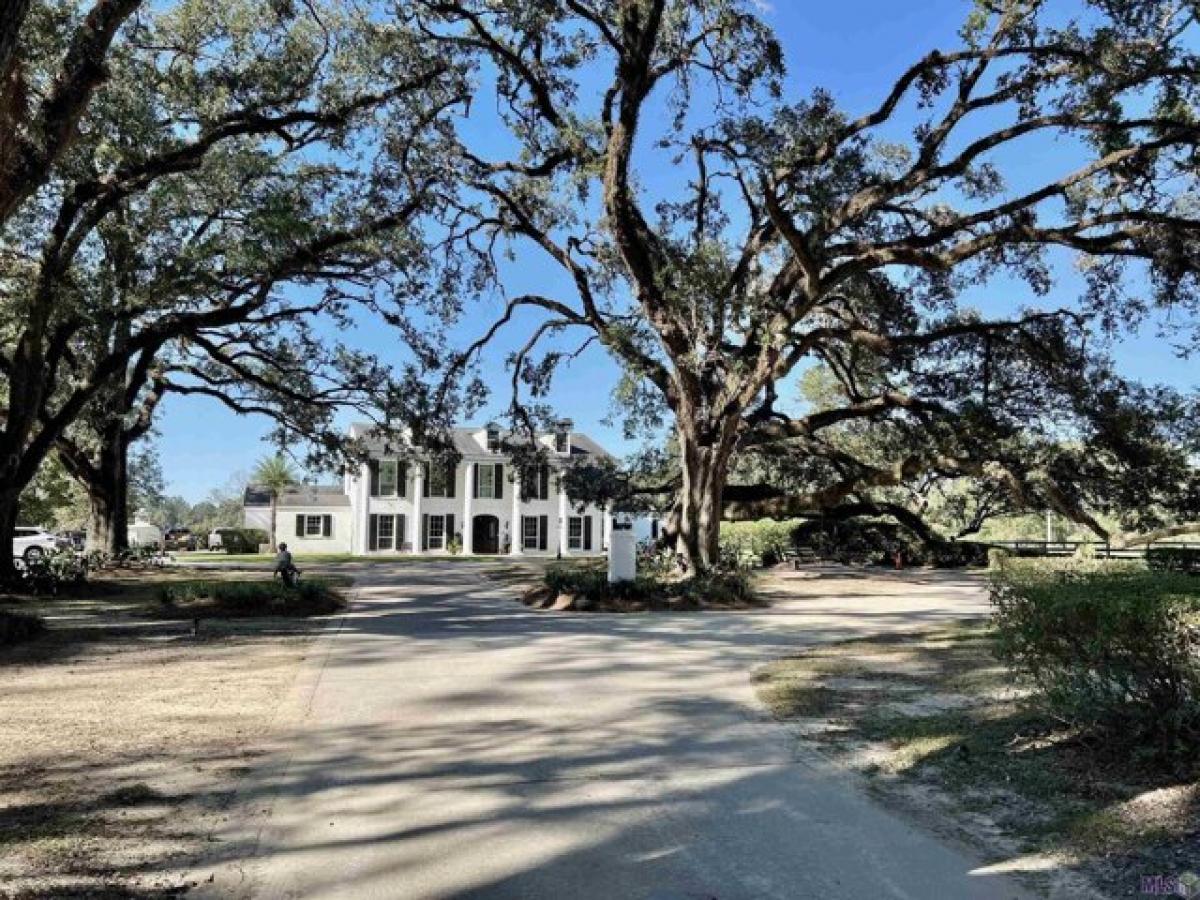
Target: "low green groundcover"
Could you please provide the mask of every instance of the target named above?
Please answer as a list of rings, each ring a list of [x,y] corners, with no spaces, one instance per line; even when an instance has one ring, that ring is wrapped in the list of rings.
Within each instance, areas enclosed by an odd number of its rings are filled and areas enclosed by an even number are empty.
[[[164,585],[160,592],[162,612],[168,615],[178,614],[192,616],[200,614],[230,618],[262,616],[308,616],[334,613],[345,605],[342,597],[329,583],[320,579],[306,579],[294,587],[288,587],[278,581],[193,581]]]

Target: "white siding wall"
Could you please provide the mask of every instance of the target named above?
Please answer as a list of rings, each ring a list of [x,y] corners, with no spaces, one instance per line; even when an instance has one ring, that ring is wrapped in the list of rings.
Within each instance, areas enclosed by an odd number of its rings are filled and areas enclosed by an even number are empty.
[[[404,497],[369,497],[369,476],[355,476],[348,479],[348,491],[352,504],[347,529],[354,528],[354,553],[369,554],[369,515],[374,514],[405,515],[404,547],[374,552],[383,555],[411,552],[420,540],[422,526],[414,511],[415,467],[410,464]],[[498,519],[500,552],[511,547],[511,542],[520,540],[520,521],[513,522],[513,496],[517,486],[508,480],[511,473],[508,463],[493,457],[486,460],[475,460],[476,466],[503,462],[505,467],[501,499],[471,498],[471,516],[492,515]],[[420,497],[420,515],[454,515],[454,533],[464,535],[473,525],[465,519],[467,501],[466,466],[466,460],[457,467],[455,475],[455,498]],[[555,557],[559,551],[559,506],[553,471],[550,478],[549,497],[545,500],[531,500],[520,504],[519,516],[546,516],[548,521],[547,547],[546,551],[522,550],[527,555]],[[595,556],[603,554],[604,512],[592,505],[584,513],[592,517],[592,550],[588,551],[563,549],[563,556]],[[567,516],[581,515],[568,502]],[[444,550],[429,550],[431,554],[444,553]]]
[[[269,532],[270,524],[270,506],[249,506],[243,508],[243,527],[248,528],[256,528]]]
[[[288,544],[291,551],[298,554],[315,553],[350,553],[352,546],[353,513],[351,507],[298,507],[292,508],[281,506],[278,511],[277,525],[278,539]],[[297,526],[296,519],[298,515],[331,516],[332,534],[328,538],[297,534]]]

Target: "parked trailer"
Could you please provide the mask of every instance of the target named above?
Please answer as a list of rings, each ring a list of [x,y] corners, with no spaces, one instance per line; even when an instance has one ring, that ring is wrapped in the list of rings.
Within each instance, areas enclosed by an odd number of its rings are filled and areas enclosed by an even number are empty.
[[[161,548],[163,544],[163,533],[156,525],[144,522],[137,522],[127,527],[127,540],[130,547],[154,547]]]

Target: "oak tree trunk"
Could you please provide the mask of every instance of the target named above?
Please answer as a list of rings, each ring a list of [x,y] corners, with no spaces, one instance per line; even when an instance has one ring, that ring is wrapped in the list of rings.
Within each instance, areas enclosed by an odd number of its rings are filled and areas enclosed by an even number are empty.
[[[128,549],[128,450],[130,441],[118,419],[99,433],[100,446],[92,459],[83,458],[77,451],[72,453],[60,452],[60,456],[69,472],[84,488],[89,499],[90,513],[86,547],[90,550],[116,555]]]
[[[17,521],[20,490],[9,487],[0,489],[0,548],[4,548],[0,554],[0,583],[15,580],[18,575],[12,551],[12,547]]]
[[[112,473],[113,480],[107,483],[88,486],[90,509],[89,527],[87,539],[87,549],[117,555],[128,548],[128,500],[127,483],[117,483],[118,476]]]
[[[719,539],[724,490],[728,474],[730,451],[725,442],[704,440],[695,429],[682,422],[677,428],[680,454],[682,482],[677,502],[678,516],[676,547],[691,574],[709,571],[719,565]]]

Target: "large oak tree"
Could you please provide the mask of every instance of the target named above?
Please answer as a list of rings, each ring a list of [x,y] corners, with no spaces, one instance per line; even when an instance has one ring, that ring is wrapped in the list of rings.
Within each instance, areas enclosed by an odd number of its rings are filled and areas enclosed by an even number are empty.
[[[1137,502],[1138,458],[1179,479],[1173,502],[1196,482],[1170,431],[1138,411],[1139,395],[1113,373],[1098,345],[1105,335],[1159,307],[1194,312],[1197,300],[1197,65],[1195,7],[1175,0],[1049,2],[1012,0],[980,1],[955,47],[927,52],[879,90],[879,105],[851,114],[821,90],[802,100],[781,95],[782,52],[753,5],[732,0],[485,0],[426,0],[419,25],[444,45],[480,55],[479,78],[495,93],[498,119],[485,142],[478,127],[461,129],[459,152],[466,182],[451,242],[502,290],[511,267],[501,250],[530,247],[558,267],[568,288],[506,295],[504,311],[463,363],[510,323],[542,315],[514,356],[514,386],[542,393],[572,330],[602,346],[629,371],[629,395],[662,403],[672,420],[677,472],[666,482],[679,549],[697,569],[715,564],[722,515],[889,511],[876,493],[931,477],[971,477],[1001,487],[1022,504],[1052,507],[1103,530],[1087,507],[1089,478],[1125,479],[1125,499]],[[791,488],[728,485],[734,456],[770,449],[803,475]],[[780,384],[814,363],[838,380],[838,403],[798,411],[779,401]],[[859,455],[837,433],[866,422],[893,434]],[[1009,312],[992,321],[971,308],[971,288],[1001,292]],[[1037,154],[1033,175],[1012,166],[1021,154]],[[1063,276],[1074,264],[1082,287]]]
[[[8,100],[0,216],[0,547],[10,540],[19,495],[50,451],[89,410],[100,422],[132,409],[167,363],[193,368],[176,387],[201,392],[239,365],[269,381],[260,352],[306,316],[324,315],[347,322],[353,305],[412,330],[406,308],[420,259],[417,220],[432,207],[430,187],[443,173],[436,120],[463,95],[453,58],[371,7],[347,2],[316,5],[271,2],[188,0],[131,13],[136,4],[100,3],[89,13],[66,3],[27,3],[0,38]],[[73,73],[79,52],[92,73],[67,105],[66,119],[53,119],[59,84]]]

